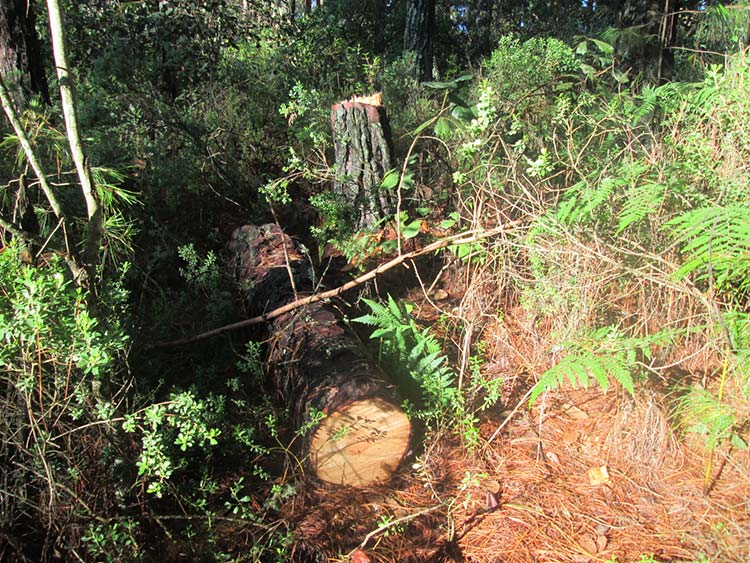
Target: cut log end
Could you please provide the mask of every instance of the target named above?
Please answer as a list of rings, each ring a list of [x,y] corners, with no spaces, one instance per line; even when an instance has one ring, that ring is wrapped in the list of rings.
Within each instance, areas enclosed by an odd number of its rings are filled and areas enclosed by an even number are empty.
[[[392,475],[408,451],[411,434],[411,424],[407,416],[400,408],[385,400],[375,397],[350,403],[326,417],[314,433],[311,440],[311,464],[319,479],[332,484],[363,487],[385,481]]]

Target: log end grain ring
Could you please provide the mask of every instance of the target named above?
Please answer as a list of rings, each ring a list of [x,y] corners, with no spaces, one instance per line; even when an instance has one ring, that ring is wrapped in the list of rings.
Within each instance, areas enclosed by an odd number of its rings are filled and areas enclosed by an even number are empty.
[[[411,423],[403,410],[382,398],[375,397],[353,402],[340,408],[324,419],[313,435],[311,441],[311,464],[320,480],[333,484],[363,487],[387,480],[394,472],[408,451],[411,434]]]

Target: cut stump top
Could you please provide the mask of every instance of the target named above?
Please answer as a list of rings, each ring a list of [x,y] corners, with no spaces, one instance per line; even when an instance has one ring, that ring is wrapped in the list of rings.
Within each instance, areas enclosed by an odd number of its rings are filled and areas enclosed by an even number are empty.
[[[376,397],[350,403],[326,417],[316,430],[311,441],[312,465],[321,480],[332,484],[363,487],[389,479],[408,451],[411,434],[411,424],[405,413],[392,403]]]

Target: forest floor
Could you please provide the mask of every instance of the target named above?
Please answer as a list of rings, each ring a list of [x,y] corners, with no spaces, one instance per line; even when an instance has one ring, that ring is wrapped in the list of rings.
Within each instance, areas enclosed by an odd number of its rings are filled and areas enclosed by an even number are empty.
[[[530,385],[512,357],[523,347],[524,331],[490,327],[483,338],[495,341],[483,369],[505,374],[507,391],[504,410],[488,411],[480,422],[481,441],[474,451],[468,451],[459,439],[447,432],[435,434],[405,463],[394,480],[383,486],[360,491],[313,488],[283,508],[287,519],[294,522],[298,560],[371,562],[462,561],[480,563],[562,562],[566,563],[700,561],[735,563],[750,562],[750,453],[715,449],[711,462],[704,446],[677,435],[669,422],[667,397],[656,386],[642,385],[634,397],[622,390],[574,389],[567,387],[551,392],[528,409],[522,390]],[[435,313],[423,298],[419,316],[428,321]]]

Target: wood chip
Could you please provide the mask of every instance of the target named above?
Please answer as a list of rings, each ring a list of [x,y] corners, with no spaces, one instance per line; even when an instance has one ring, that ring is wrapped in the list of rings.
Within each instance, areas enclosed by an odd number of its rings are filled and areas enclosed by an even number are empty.
[[[601,466],[599,467],[593,467],[588,469],[588,475],[589,481],[591,485],[599,485],[609,483],[610,481],[607,468],[606,466]]]
[[[577,407],[570,404],[566,404],[562,407],[564,414],[575,420],[580,420],[587,419],[589,415]]]
[[[351,563],[371,563],[371,560],[362,550],[358,549],[351,554],[349,561]]]
[[[449,296],[448,292],[442,289],[437,289],[433,291],[432,298],[437,301],[441,301],[445,300],[449,298]]]

